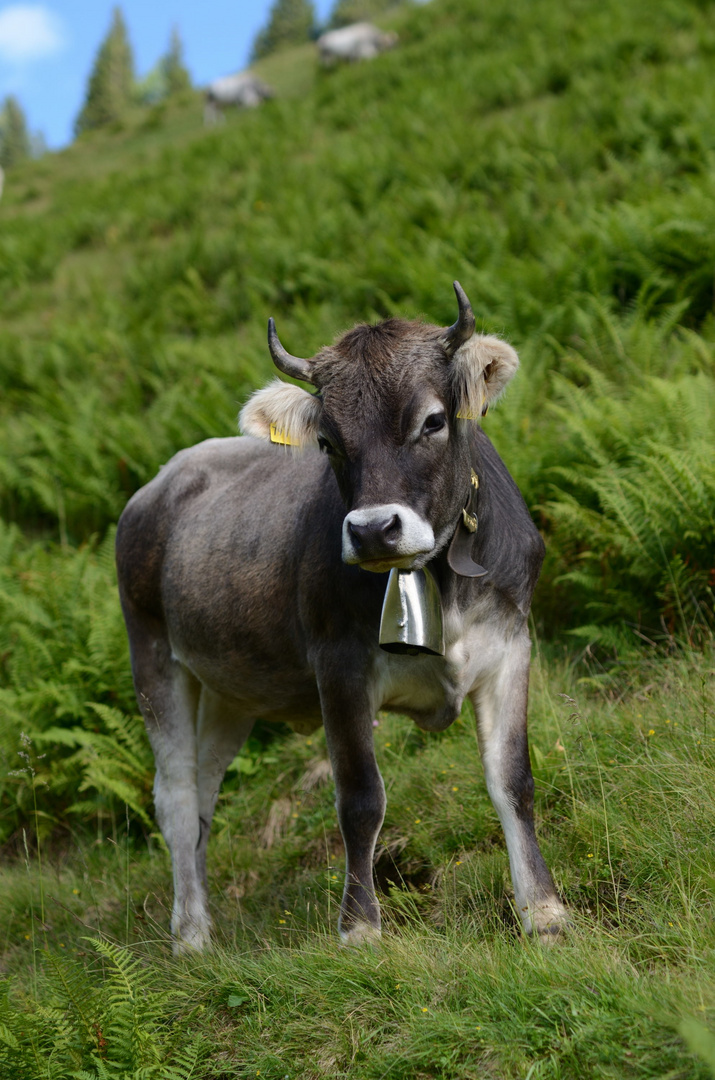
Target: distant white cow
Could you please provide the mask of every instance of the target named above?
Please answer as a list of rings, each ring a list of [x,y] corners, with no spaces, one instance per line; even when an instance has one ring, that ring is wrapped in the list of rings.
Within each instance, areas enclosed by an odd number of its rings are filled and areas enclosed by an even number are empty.
[[[342,61],[353,62],[372,59],[380,52],[395,46],[399,37],[394,33],[384,33],[375,26],[366,22],[360,22],[327,32],[318,38],[317,44],[322,62],[327,65]]]
[[[204,118],[207,125],[216,123],[221,117],[221,109],[230,106],[249,108],[257,107],[261,102],[274,96],[273,90],[249,71],[235,74],[219,78],[210,83],[206,90],[206,100]]]

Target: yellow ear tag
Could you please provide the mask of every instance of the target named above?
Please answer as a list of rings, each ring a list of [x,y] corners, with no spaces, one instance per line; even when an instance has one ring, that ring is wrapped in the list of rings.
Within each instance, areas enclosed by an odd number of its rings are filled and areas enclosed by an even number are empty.
[[[477,420],[486,415],[486,410],[485,406],[486,398],[483,397],[481,409],[479,413],[468,412],[459,410],[456,417],[457,419],[472,420]]]
[[[292,439],[284,432],[278,429],[275,424],[270,424],[270,441],[277,444],[291,446],[299,446],[300,443]]]

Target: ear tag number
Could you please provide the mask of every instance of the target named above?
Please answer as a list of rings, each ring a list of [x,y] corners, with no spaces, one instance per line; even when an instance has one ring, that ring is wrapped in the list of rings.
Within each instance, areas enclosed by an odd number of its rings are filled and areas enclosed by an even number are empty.
[[[283,431],[277,428],[276,424],[270,424],[270,441],[277,444],[289,446],[299,446],[300,443],[292,439]]]

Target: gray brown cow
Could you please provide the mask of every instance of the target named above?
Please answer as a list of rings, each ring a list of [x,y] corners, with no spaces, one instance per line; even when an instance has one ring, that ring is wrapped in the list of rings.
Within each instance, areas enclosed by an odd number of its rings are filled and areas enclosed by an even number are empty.
[[[385,794],[373,747],[373,718],[382,707],[406,713],[425,731],[443,730],[455,720],[467,695],[474,704],[487,787],[504,829],[516,902],[525,932],[548,938],[561,930],[567,917],[535,838],[526,718],[530,654],[527,615],[543,557],[543,543],[511,478],[477,420],[501,392],[519,365],[515,350],[497,338],[478,335],[469,301],[455,282],[460,317],[449,329],[391,318],[375,326],[359,325],[308,361],[286,353],[269,321],[269,346],[274,363],[284,373],[313,384],[316,393],[277,380],[250,397],[239,418],[246,437],[211,439],[179,453],[128,504],[118,525],[117,554],[121,601],[129,634],[134,682],[156,761],[155,800],[157,819],[172,855],[175,896],[171,926],[179,948],[207,946],[210,934],[205,851],[222,776],[259,717],[308,733],[324,723],[335,781],[337,813],[347,856],[339,929],[344,940],[355,943],[380,932],[380,911],[373,884],[373,855],[385,808]],[[404,655],[381,651],[377,639],[388,569],[427,567],[438,584],[444,615],[445,655]],[[466,529],[467,509],[478,510],[478,529]],[[462,565],[455,572],[452,553],[461,544]],[[297,453],[276,442],[304,448]]]

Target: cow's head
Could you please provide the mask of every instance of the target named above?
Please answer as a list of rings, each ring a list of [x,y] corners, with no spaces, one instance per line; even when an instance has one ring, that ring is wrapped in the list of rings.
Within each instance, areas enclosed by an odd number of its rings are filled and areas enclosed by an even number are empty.
[[[291,356],[280,344],[272,318],[269,322],[268,344],[275,365],[285,374],[315,385],[316,394],[277,380],[253,395],[240,414],[242,432],[294,446],[316,446],[329,457],[348,512],[343,523],[343,561],[374,571],[419,568],[447,545],[469,493],[470,473],[468,429],[499,396],[519,365],[515,351],[500,339],[475,333],[475,319],[465,292],[454,282],[460,317],[448,329],[393,318],[374,326],[360,324],[309,360]]]

